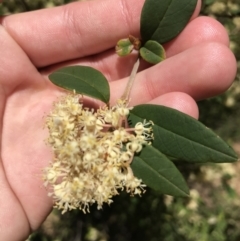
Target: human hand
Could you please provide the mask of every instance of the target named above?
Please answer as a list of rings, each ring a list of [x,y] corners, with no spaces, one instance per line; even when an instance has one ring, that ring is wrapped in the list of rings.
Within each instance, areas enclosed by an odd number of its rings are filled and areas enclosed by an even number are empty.
[[[62,92],[47,79],[47,73],[60,65],[79,64],[89,65],[102,71],[111,83],[112,102],[122,95],[127,80],[134,58],[119,58],[114,52],[114,46],[118,40],[131,34],[139,36],[139,21],[143,0],[96,0],[98,1],[77,2],[65,6],[9,16],[1,19],[0,34],[1,43],[0,48],[1,55],[0,76],[1,155],[0,174],[1,191],[0,236],[1,240],[9,241],[22,240],[27,237],[29,233],[39,227],[50,211],[52,206],[52,202],[42,184],[41,171],[52,158],[52,154],[44,142],[47,136],[47,130],[43,129],[44,123],[44,117],[50,110],[53,102]],[[226,31],[219,23],[212,19],[205,17],[197,17],[200,9],[200,0],[191,21],[177,38],[165,45],[167,53],[167,58],[164,62],[144,70],[145,66],[141,66],[141,71],[137,76],[131,96],[131,105],[143,103],[151,103],[160,104],[175,108],[197,118],[198,110],[195,101],[201,99],[216,95],[226,90],[233,81],[236,71],[236,62],[234,56],[228,48],[228,39]]]

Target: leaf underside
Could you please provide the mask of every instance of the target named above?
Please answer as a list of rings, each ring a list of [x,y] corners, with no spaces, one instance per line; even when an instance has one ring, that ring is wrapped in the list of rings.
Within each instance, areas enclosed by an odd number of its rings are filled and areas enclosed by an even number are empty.
[[[143,7],[141,15],[140,27],[141,35],[144,44],[147,40],[154,40],[162,44],[172,39],[178,35],[184,28],[188,22],[192,15],[195,9],[198,0],[146,0]]]
[[[230,162],[235,162],[238,158],[233,149],[211,130],[195,119],[174,109],[163,106],[155,105],[140,105],[135,107],[130,111],[129,120],[130,126],[134,126],[136,122],[143,121],[146,117],[154,122],[153,130],[154,134],[154,139],[152,145],[164,154],[174,159],[197,163],[213,162],[217,163]]]
[[[58,86],[71,91],[75,90],[77,93],[89,96],[102,101],[105,103],[108,103],[110,98],[110,90],[109,85],[107,80],[101,72],[91,67],[85,66],[69,66],[60,69],[56,71],[49,75],[51,82]]]
[[[152,146],[145,146],[141,152],[138,156],[134,156],[133,162],[131,163],[131,167],[135,176],[140,179],[149,187],[164,194],[175,196],[187,196],[189,191],[185,181],[181,174],[172,162],[165,156]]]

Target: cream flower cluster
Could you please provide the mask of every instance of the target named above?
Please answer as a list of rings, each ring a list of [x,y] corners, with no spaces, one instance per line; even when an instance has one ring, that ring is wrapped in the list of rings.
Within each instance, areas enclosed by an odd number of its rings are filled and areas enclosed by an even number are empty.
[[[44,171],[44,183],[48,188],[57,208],[61,209],[63,213],[69,210],[78,208],[84,212],[89,212],[89,206],[96,203],[98,210],[102,208],[103,203],[111,204],[113,195],[117,195],[119,190],[125,190],[132,195],[143,193],[145,186],[142,181],[134,176],[130,166],[134,154],[140,152],[144,144],[149,144],[152,137],[152,123],[137,123],[135,128],[128,128],[127,118],[129,111],[126,101],[119,100],[116,105],[110,108],[106,106],[102,107],[97,110],[88,109],[83,107],[80,96],[75,94],[70,94],[63,97],[55,103],[52,111],[48,116],[46,120],[46,124],[49,131],[49,137],[47,141],[52,148],[54,155],[54,159]]]

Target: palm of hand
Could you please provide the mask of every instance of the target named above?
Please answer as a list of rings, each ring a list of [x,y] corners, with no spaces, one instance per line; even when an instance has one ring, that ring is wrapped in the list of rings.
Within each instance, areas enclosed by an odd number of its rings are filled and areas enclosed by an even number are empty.
[[[14,58],[15,63],[12,63],[11,71],[6,72],[4,89],[4,96],[1,94],[1,107],[4,112],[3,118],[1,146],[1,155],[2,167],[0,171],[1,186],[2,194],[0,198],[0,202],[3,210],[0,215],[0,219],[4,221],[1,228],[10,231],[6,236],[12,237],[12,240],[18,240],[19,233],[13,233],[14,230],[21,230],[21,236],[25,238],[31,229],[36,229],[51,209],[52,202],[47,196],[46,190],[43,187],[41,176],[41,171],[51,158],[51,152],[44,142],[47,135],[47,131],[44,127],[44,117],[51,107],[51,104],[59,92],[52,90],[50,86],[37,71],[23,53],[17,53],[15,48],[16,54]],[[12,50],[8,48],[9,53]]]

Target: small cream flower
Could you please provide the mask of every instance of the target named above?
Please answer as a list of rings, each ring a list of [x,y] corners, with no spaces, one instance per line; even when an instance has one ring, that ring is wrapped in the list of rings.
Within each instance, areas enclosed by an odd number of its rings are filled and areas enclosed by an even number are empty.
[[[43,177],[45,186],[48,186],[50,194],[53,198],[56,207],[62,210],[63,213],[69,210],[78,208],[84,212],[89,212],[89,207],[96,202],[98,209],[101,209],[104,203],[110,204],[112,201],[112,197],[118,194],[119,190],[125,190],[132,195],[141,195],[144,191],[145,186],[142,181],[134,176],[130,165],[135,154],[141,151],[143,146],[149,143],[152,137],[152,123],[146,122],[136,124],[135,128],[128,128],[127,123],[127,118],[130,109],[127,105],[127,101],[119,100],[116,105],[110,108],[106,106],[100,108],[96,111],[84,108],[79,101],[80,96],[73,94],[69,94],[55,103],[52,111],[46,119],[46,125],[49,130],[48,144],[51,146],[54,153],[54,159],[44,171]]]

